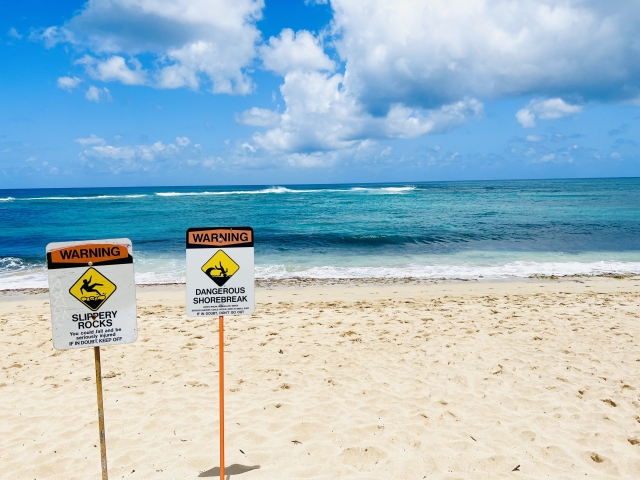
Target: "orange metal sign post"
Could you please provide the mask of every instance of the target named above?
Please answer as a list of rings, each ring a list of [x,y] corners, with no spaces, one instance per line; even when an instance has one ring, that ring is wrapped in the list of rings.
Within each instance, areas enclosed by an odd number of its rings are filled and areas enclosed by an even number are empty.
[[[224,316],[220,315],[219,318],[219,398],[220,436],[220,479],[224,480],[224,470],[225,466],[224,447],[224,333],[223,326]]]
[[[233,226],[231,227],[194,227],[186,230],[186,314],[190,317],[209,317],[212,321],[217,315],[219,320],[219,417],[220,439],[220,458],[219,475],[222,480],[225,475],[224,412],[224,315],[251,315],[255,310],[255,282],[254,239],[253,228],[246,226]]]

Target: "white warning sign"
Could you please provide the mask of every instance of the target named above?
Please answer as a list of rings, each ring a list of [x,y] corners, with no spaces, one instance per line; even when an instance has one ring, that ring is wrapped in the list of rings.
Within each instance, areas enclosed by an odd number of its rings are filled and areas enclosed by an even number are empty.
[[[52,321],[52,334],[54,347],[59,350],[131,343],[137,339],[136,300],[131,240],[125,239],[109,239],[78,242],[50,243],[46,248],[49,283],[49,291]]]
[[[250,314],[254,312],[255,305],[254,282],[254,246],[253,229],[249,227],[211,227],[207,228],[189,228],[186,234],[186,307],[188,317]]]

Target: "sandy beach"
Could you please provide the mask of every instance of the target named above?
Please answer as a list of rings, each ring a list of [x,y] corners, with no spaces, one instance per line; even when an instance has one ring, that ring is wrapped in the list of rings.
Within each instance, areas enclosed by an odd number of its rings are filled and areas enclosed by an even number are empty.
[[[422,284],[265,285],[257,291],[256,314],[226,320],[226,456],[232,479],[331,479],[640,478],[640,277],[488,282],[426,282]],[[184,286],[138,287],[139,338],[135,344],[102,348],[107,443],[110,478],[185,479],[218,475],[218,374],[217,321],[186,318],[184,314]],[[95,381],[92,349],[57,352],[52,347],[48,294],[35,292],[0,296],[0,477],[10,479],[87,479],[100,477]]]

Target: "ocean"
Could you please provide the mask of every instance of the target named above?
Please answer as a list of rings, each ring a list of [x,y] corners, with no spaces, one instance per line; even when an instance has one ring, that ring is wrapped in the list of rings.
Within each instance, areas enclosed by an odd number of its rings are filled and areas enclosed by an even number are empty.
[[[137,284],[180,283],[185,281],[185,232],[188,227],[248,225],[255,229],[257,279],[320,278],[400,278],[503,279],[541,275],[640,274],[640,178],[623,179],[590,179],[444,182],[410,182],[399,184],[364,184],[220,187],[168,187],[0,190],[0,290],[46,287],[45,247],[48,242],[123,237],[133,240]]]

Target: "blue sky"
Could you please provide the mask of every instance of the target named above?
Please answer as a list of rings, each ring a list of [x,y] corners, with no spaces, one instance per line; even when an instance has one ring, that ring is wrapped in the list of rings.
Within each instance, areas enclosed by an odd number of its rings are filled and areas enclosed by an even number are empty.
[[[634,0],[611,3],[592,0],[521,0],[515,4],[506,0],[370,0],[285,0],[131,0],[47,1],[25,0],[3,4],[0,20],[0,188],[161,185],[269,184],[623,176],[640,176],[640,23],[640,3]]]

